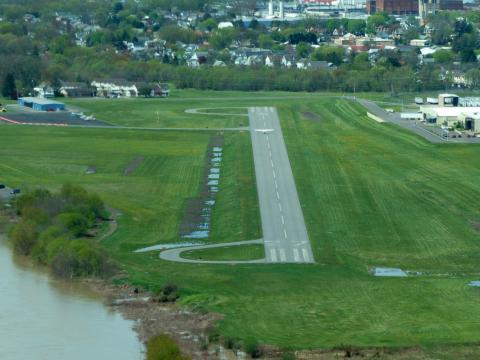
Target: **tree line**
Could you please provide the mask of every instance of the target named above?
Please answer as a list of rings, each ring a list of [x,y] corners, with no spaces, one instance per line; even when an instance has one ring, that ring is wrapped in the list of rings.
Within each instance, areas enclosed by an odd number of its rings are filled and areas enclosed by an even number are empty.
[[[114,269],[112,262],[100,248],[93,237],[92,230],[109,218],[103,202],[98,195],[89,193],[82,187],[69,184],[65,184],[57,194],[45,189],[38,189],[22,195],[15,200],[15,209],[20,219],[10,232],[9,237],[17,254],[30,256],[40,264],[49,266],[54,275],[65,278],[88,276],[102,276],[111,274]]]

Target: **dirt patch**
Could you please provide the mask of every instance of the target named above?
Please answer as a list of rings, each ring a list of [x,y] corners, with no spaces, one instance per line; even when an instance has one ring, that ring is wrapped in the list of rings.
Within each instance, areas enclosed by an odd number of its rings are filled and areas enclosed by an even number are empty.
[[[313,121],[320,121],[321,119],[321,118],[318,114],[311,112],[301,112],[302,116],[307,119]]]
[[[215,327],[217,322],[223,318],[221,315],[209,313],[205,314],[184,310],[173,304],[160,303],[152,300],[152,294],[130,286],[118,286],[108,285],[104,282],[99,280],[86,280],[86,282],[93,290],[106,296],[107,305],[120,311],[126,319],[135,321],[134,328],[142,342],[146,342],[153,336],[160,334],[168,334],[177,342],[184,353],[193,359],[218,359],[208,348],[208,335]]]
[[[473,229],[477,231],[478,232],[480,232],[480,221],[476,220],[470,220],[469,222]]]
[[[137,156],[132,160],[124,170],[123,175],[124,176],[130,176],[140,165],[143,161],[144,160],[144,156]]]

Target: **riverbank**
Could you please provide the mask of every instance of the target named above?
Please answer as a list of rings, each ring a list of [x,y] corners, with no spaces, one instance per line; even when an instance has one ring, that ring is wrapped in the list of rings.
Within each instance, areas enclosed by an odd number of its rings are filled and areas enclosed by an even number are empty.
[[[111,283],[111,279],[89,278],[77,278],[68,280],[52,277],[50,268],[38,264],[29,256],[15,255],[11,245],[8,241],[8,230],[19,221],[17,217],[9,208],[4,208],[0,213],[0,241],[5,248],[9,248],[9,255],[14,263],[22,269],[29,272],[33,275],[38,274],[47,277],[48,282],[63,286],[74,288],[78,290],[78,297],[90,292],[98,301],[103,302],[107,308],[122,315],[124,319],[134,322],[133,329],[141,343],[146,344],[151,337],[161,334],[167,334],[177,342],[183,353],[187,355],[192,359],[218,359],[214,351],[208,349],[208,336],[222,316],[214,314],[196,313],[182,309],[173,303],[161,303],[155,300],[155,295],[129,285],[116,286]],[[102,240],[116,231],[118,212],[110,209],[112,216],[107,229],[99,236]],[[73,298],[75,301],[76,293]]]
[[[98,279],[85,279],[81,281],[89,286],[92,290],[104,296],[106,306],[118,311],[127,319],[135,322],[134,329],[144,344],[152,337],[159,334],[166,334],[172,337],[178,344],[183,353],[192,359],[218,359],[215,350],[210,348],[208,342],[208,336],[214,329],[217,322],[222,319],[222,315],[209,313],[198,313],[183,309],[173,303],[162,303],[155,301],[155,295],[129,285],[117,286],[110,284],[106,281]]]

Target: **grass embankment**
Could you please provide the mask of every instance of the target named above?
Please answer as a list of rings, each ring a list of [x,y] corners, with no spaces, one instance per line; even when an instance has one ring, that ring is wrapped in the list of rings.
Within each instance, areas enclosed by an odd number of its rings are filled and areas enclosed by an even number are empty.
[[[205,159],[208,135],[203,133],[165,133],[110,130],[3,127],[0,136],[0,166],[4,182],[19,187],[42,185],[57,187],[64,182],[81,182],[88,188],[101,194],[106,203],[122,211],[118,231],[103,243],[126,272],[125,281],[158,289],[168,281],[182,287],[182,303],[226,314],[219,331],[223,334],[243,339],[256,338],[259,342],[294,348],[330,347],[348,344],[359,346],[426,346],[426,353],[435,353],[436,344],[452,345],[447,357],[456,358],[456,344],[477,343],[479,339],[480,316],[478,302],[479,290],[465,285],[471,280],[477,280],[480,236],[474,226],[480,219],[477,205],[480,199],[480,160],[477,145],[433,145],[414,135],[388,124],[379,124],[367,118],[363,109],[345,100],[313,96],[302,101],[286,97],[282,100],[214,99],[219,107],[253,105],[278,106],[294,173],[317,265],[257,265],[223,266],[180,264],[160,261],[157,253],[133,254],[132,250],[162,242],[179,241],[177,229],[185,199],[196,195]],[[250,155],[238,151],[249,148],[248,136],[226,133],[225,157],[230,149],[240,152],[223,164],[233,166],[223,174],[243,174],[247,177],[241,181],[227,177],[218,199],[219,212],[213,222],[215,239],[242,240],[253,239],[260,235],[258,221],[251,226],[250,208],[258,214]],[[368,273],[369,266],[393,266],[424,272],[423,276],[400,279],[371,277]],[[123,169],[139,154],[146,159],[130,177],[122,177]],[[320,115],[318,120],[305,119],[300,113],[308,111]],[[98,174],[84,175],[85,166],[96,166]]]
[[[238,261],[251,260],[255,260],[264,258],[264,245],[245,245],[243,246],[235,246],[224,248],[214,248],[210,249],[198,250],[187,251],[182,253],[182,257],[187,259],[200,260],[229,261],[234,260]]]

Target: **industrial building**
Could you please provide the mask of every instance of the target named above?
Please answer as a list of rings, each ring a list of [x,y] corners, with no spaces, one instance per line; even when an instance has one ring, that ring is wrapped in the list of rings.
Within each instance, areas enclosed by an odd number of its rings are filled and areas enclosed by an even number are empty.
[[[65,104],[52,100],[43,98],[29,97],[23,97],[18,99],[18,104],[22,106],[31,108],[37,111],[56,111],[65,110]]]
[[[418,0],[367,0],[366,3],[367,13],[372,14],[376,12],[385,12],[389,14],[399,15],[403,15],[418,14],[419,6]]]
[[[466,106],[459,106],[460,102],[459,96],[454,94],[440,94],[438,97],[438,105],[431,105],[421,106],[420,109],[423,119],[428,122],[451,127],[460,122],[464,127],[464,129],[476,133],[480,133],[480,106],[474,106],[470,107]]]
[[[388,14],[399,15],[408,15],[412,14],[415,15],[419,14],[423,20],[430,14],[434,14],[438,10],[463,10],[463,0],[366,0],[366,7],[368,15],[377,12],[387,12]]]

